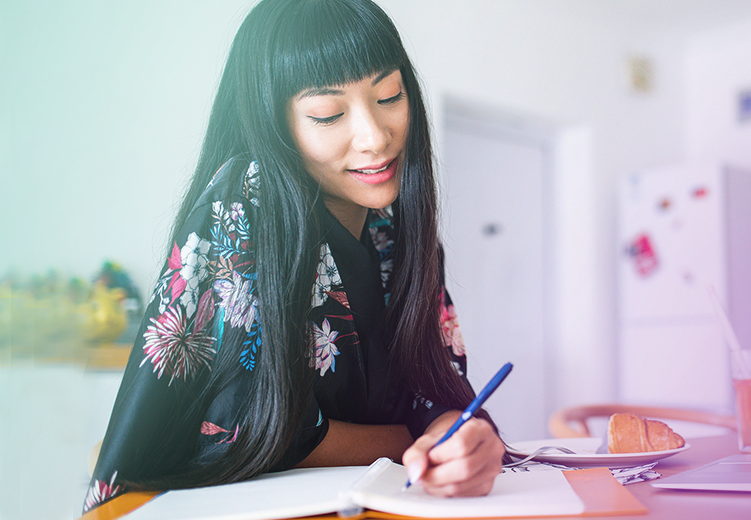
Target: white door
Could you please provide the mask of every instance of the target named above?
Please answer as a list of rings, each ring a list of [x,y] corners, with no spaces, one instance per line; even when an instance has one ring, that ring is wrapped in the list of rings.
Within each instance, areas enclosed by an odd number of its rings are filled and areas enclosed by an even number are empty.
[[[547,156],[543,142],[516,137],[499,126],[447,113],[442,156],[443,185],[446,193],[443,214],[448,289],[454,301],[468,352],[468,375],[476,393],[507,360],[515,364],[512,373],[485,405],[507,441],[547,437],[547,420],[544,345],[543,179]]]

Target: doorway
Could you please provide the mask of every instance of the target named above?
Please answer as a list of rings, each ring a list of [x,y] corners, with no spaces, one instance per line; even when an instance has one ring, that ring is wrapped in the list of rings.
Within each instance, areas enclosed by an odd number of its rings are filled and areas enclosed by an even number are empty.
[[[551,410],[549,362],[547,293],[550,289],[550,259],[546,246],[552,202],[549,194],[551,158],[554,137],[548,131],[521,127],[506,116],[451,100],[444,105],[441,168],[446,193],[443,214],[447,285],[456,307],[467,349],[469,378],[476,393],[507,360],[514,364],[514,372],[485,405],[507,441],[547,438],[547,418]]]

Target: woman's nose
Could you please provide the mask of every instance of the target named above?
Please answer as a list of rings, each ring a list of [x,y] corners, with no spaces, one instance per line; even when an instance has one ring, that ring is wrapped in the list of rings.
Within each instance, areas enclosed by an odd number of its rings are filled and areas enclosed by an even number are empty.
[[[386,121],[382,120],[375,114],[368,110],[363,110],[358,117],[353,119],[353,134],[352,145],[355,151],[362,153],[368,153],[379,154],[385,150],[391,140],[391,132]]]

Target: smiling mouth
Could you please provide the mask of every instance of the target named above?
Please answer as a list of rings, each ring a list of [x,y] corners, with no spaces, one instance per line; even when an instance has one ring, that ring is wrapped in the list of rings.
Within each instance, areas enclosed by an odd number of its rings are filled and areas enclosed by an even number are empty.
[[[350,171],[359,173],[367,175],[375,174],[383,172],[390,167],[394,160],[391,160],[382,167],[375,169],[352,169],[348,171]]]

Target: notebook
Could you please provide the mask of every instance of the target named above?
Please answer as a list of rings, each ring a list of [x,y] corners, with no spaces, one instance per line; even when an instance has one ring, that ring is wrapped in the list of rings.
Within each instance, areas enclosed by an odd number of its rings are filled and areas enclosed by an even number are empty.
[[[668,489],[721,491],[740,491],[751,492],[751,454],[745,455],[732,455],[697,468],[661,479],[650,484],[654,487]]]
[[[166,492],[125,516],[126,520],[202,520],[206,519],[237,520],[268,520],[336,513],[346,516],[357,515],[364,509],[414,517],[447,518],[473,518],[563,515],[577,515],[585,512],[584,504],[560,470],[521,473],[507,472],[499,474],[489,495],[475,498],[441,498],[429,495],[416,485],[402,492],[408,476],[404,467],[382,457],[368,467],[323,468],[300,469],[267,475],[245,482],[220,486]]]

